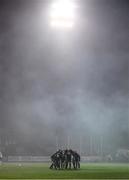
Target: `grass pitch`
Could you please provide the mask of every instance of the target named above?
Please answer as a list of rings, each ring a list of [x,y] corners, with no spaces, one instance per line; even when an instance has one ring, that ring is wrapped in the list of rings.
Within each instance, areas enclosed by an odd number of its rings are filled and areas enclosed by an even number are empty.
[[[93,163],[89,164],[81,164],[81,169],[79,170],[50,170],[49,168],[49,164],[35,163],[29,164],[31,163],[22,163],[21,165],[17,163],[11,163],[9,164],[4,164],[0,166],[0,179],[129,179],[129,164],[105,164],[101,163],[97,164]]]

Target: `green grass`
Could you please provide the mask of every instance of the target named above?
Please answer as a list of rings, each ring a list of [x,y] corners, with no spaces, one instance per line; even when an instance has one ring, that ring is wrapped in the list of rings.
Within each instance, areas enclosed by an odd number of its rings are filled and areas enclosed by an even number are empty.
[[[49,164],[35,163],[31,163],[33,164],[25,163],[21,165],[23,166],[18,166],[18,164],[14,163],[10,163],[12,164],[4,164],[0,166],[0,179],[129,179],[129,164],[101,164],[103,163],[97,164],[93,163],[89,164],[81,164],[81,169],[79,170],[50,170],[49,168]]]

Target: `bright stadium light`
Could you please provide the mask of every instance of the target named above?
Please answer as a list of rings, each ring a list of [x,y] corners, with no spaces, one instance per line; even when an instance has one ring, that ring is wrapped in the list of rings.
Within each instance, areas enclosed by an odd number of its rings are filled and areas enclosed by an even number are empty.
[[[50,14],[50,23],[52,27],[61,28],[72,28],[74,26],[75,20],[75,7],[76,9],[75,3],[71,0],[58,0],[52,4]]]
[[[74,18],[75,7],[73,3],[66,0],[60,0],[58,1],[52,5],[51,17],[54,18]]]

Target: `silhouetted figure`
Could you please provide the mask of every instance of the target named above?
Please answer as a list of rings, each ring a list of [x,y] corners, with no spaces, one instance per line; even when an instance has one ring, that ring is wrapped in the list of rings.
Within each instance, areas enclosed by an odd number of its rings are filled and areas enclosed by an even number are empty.
[[[51,163],[50,169],[54,169],[53,168],[57,169],[58,165],[57,160],[57,153],[59,152],[54,153],[51,157],[52,165]]]
[[[75,150],[74,154],[75,160],[75,168],[77,168],[75,169],[80,168],[80,156]]]
[[[3,157],[2,152],[0,152],[0,164],[1,166],[2,162]]]
[[[71,159],[72,157],[71,150],[66,150],[66,164],[65,169],[69,169],[67,168],[71,169]]]
[[[63,169],[65,164],[65,151],[60,151],[60,169]]]

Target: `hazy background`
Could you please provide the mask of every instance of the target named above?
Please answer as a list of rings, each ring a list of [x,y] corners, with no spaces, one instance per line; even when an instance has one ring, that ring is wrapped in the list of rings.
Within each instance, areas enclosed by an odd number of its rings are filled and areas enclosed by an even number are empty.
[[[78,6],[77,11],[77,19],[74,27],[70,30],[56,30],[50,27],[49,22],[49,7],[52,1],[48,0],[0,0],[0,143],[3,151],[9,154],[26,154],[47,155],[56,150],[57,145],[61,148],[65,148],[68,146],[77,150],[81,150],[81,154],[96,154],[113,152],[120,148],[129,148],[129,116],[128,112],[129,106],[128,102],[129,98],[129,76],[128,72],[129,50],[129,2],[126,0],[75,0]]]

